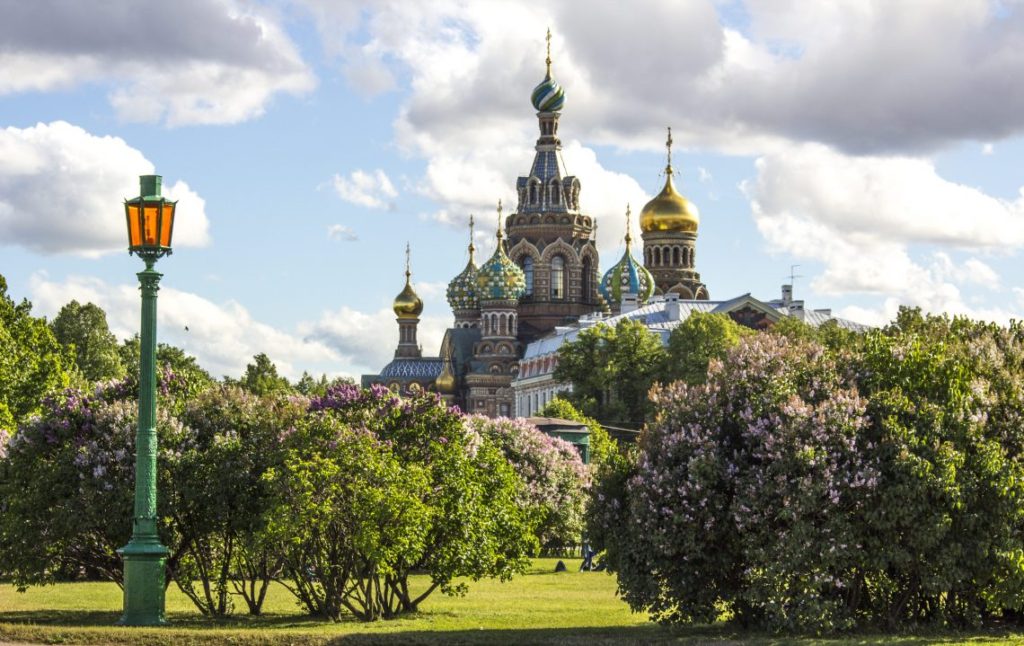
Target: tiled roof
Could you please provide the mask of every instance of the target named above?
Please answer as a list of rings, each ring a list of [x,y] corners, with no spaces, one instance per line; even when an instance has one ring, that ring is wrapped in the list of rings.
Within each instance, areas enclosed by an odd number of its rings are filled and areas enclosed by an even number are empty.
[[[383,368],[379,376],[381,378],[427,378],[434,379],[441,373],[443,364],[442,359],[433,357],[427,358],[414,358],[396,359],[392,361]]]

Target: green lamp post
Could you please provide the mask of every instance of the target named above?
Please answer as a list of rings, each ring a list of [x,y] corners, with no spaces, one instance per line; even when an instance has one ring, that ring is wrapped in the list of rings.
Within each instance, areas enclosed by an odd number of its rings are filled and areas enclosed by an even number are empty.
[[[165,562],[168,551],[161,543],[157,531],[157,518],[156,351],[157,292],[162,275],[153,269],[159,257],[170,254],[176,203],[161,197],[161,177],[157,175],[140,175],[140,196],[124,201],[129,241],[129,254],[137,254],[145,262],[145,269],[138,274],[142,296],[138,422],[136,440],[136,469],[132,536],[128,544],[119,551],[123,558],[124,573],[122,625],[137,626],[158,625],[164,623],[165,594]]]

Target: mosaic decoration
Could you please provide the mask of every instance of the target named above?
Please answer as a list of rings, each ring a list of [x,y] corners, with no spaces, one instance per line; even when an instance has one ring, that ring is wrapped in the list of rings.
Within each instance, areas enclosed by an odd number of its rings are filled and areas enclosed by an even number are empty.
[[[450,306],[454,311],[465,310],[474,310],[479,308],[476,283],[478,270],[474,260],[475,247],[473,241],[474,217],[470,215],[469,225],[470,241],[468,248],[469,254],[469,260],[464,270],[453,279],[449,284],[446,291],[447,299]]]
[[[379,376],[381,378],[427,378],[434,379],[441,374],[444,362],[440,359],[397,359],[392,361],[383,368]]]
[[[525,276],[523,272],[507,255],[504,248],[502,229],[502,207],[499,199],[497,210],[498,215],[497,244],[493,256],[484,263],[477,272],[476,286],[479,301],[498,300],[517,300],[526,292]]]

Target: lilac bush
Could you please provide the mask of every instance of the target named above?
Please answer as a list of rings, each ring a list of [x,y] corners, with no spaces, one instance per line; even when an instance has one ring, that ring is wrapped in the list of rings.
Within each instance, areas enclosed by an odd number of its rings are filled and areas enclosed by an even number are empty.
[[[550,436],[522,419],[499,418],[493,419],[478,414],[466,418],[467,427],[497,445],[526,485],[520,503],[537,515],[537,538],[545,549],[581,545],[586,496],[590,481],[590,475],[573,445],[562,439]]]

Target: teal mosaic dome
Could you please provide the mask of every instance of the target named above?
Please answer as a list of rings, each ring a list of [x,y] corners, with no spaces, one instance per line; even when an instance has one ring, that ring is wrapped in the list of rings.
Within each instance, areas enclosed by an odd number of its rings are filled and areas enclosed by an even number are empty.
[[[477,294],[479,301],[496,300],[516,300],[525,293],[525,277],[523,271],[506,255],[499,232],[497,248],[493,256],[482,265],[477,272],[476,280]]]
[[[632,257],[628,238],[626,250],[621,260],[606,272],[599,286],[599,290],[606,301],[611,304],[621,303],[622,294],[627,293],[638,294],[638,304],[644,304],[651,298],[655,289],[655,281],[649,271]]]
[[[559,111],[563,108],[565,99],[563,88],[553,79],[549,73],[541,83],[535,87],[531,95],[531,102],[535,109],[541,112],[552,112]]]
[[[448,302],[453,311],[479,309],[479,300],[477,296],[477,284],[478,270],[472,256],[464,270],[449,282],[446,293]]]

